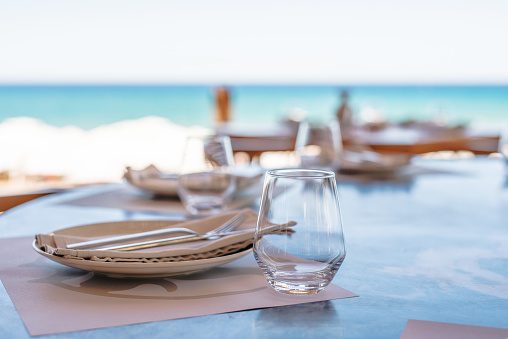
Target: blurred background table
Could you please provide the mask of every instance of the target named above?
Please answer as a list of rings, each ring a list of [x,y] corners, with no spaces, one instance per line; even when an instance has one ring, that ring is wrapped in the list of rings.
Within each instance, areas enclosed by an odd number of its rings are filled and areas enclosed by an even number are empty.
[[[348,139],[345,140],[345,146],[356,144],[367,146],[373,150],[379,152],[396,152],[412,154],[422,154],[431,152],[448,151],[469,151],[475,154],[489,154],[497,151],[500,137],[498,132],[475,131],[463,126],[454,127],[440,126],[429,123],[410,123],[406,124],[391,124],[379,126],[362,126],[354,129]]]
[[[415,157],[411,171],[375,178],[364,176],[339,176],[338,184],[343,216],[347,255],[344,263],[333,282],[355,293],[360,297],[293,306],[272,308],[111,328],[51,336],[57,338],[97,338],[110,337],[137,338],[141,335],[153,338],[181,337],[266,338],[399,338],[408,319],[439,321],[484,326],[508,328],[508,238],[505,231],[508,221],[508,182],[504,163],[498,159],[478,157],[467,160],[426,160]],[[79,188],[37,199],[9,210],[0,216],[0,236],[4,238],[32,235],[81,224],[132,219],[174,219],[182,216],[128,211],[112,208],[65,205],[66,201],[98,193],[108,187],[100,185]],[[0,338],[29,338],[22,322],[2,285],[0,289],[1,314],[0,321]]]
[[[497,151],[500,137],[499,132],[485,131],[477,131],[463,126],[453,127],[436,125],[432,123],[409,123],[403,124],[362,125],[356,127],[343,137],[344,147],[352,147],[356,145],[367,147],[375,152],[404,153],[414,155],[443,151],[467,151],[480,155],[487,155]],[[298,130],[299,122],[293,121],[286,121],[272,124],[243,124],[232,122],[227,122],[219,124],[216,129],[217,134],[230,136],[234,153],[242,152],[248,154],[250,158],[259,157],[263,152],[294,151]]]

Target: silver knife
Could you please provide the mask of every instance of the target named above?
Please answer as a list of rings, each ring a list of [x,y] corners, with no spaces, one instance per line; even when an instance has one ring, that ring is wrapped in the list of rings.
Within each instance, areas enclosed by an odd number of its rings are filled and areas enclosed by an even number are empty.
[[[165,228],[161,229],[143,232],[138,233],[115,236],[101,239],[92,240],[81,242],[69,244],[66,247],[69,249],[82,249],[93,248],[98,246],[121,242],[128,240],[139,239],[161,235],[175,233],[183,233],[181,232],[189,233],[190,230],[186,228]],[[191,234],[191,236],[195,236],[197,234]]]

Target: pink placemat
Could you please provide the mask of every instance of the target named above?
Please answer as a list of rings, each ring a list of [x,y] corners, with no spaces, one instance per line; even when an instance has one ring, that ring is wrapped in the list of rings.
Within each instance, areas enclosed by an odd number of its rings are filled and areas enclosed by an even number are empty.
[[[251,254],[229,264],[191,275],[165,278],[143,279],[114,279],[60,265],[40,256],[31,247],[32,237],[21,238],[0,239],[0,278],[31,336],[44,335],[158,321],[296,304],[353,297],[358,296],[353,293],[333,284],[320,293],[308,296],[291,296],[277,293],[269,286]]]
[[[504,339],[508,338],[508,329],[497,328],[477,326],[449,323],[417,320],[409,319],[400,338],[401,339],[479,339]]]

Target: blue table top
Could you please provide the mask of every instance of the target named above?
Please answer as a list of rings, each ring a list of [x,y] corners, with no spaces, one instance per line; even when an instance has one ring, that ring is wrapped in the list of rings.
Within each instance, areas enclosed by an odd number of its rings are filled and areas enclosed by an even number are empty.
[[[417,159],[407,171],[374,179],[358,176],[338,175],[338,182],[347,252],[346,259],[333,282],[358,294],[358,298],[343,299],[331,301],[158,322],[49,336],[61,338],[102,338],[109,335],[130,338],[142,336],[157,338],[177,337],[216,338],[281,338],[399,338],[408,319],[415,319],[508,328],[508,176],[503,162],[498,159],[478,157],[474,159],[445,161]],[[102,187],[93,185],[38,199],[10,210],[0,216],[0,237],[17,237],[49,232],[57,229],[81,224],[132,219],[156,219],[182,217],[107,208],[61,205],[64,200],[97,193]],[[5,290],[0,284],[0,338],[25,338],[30,337]]]

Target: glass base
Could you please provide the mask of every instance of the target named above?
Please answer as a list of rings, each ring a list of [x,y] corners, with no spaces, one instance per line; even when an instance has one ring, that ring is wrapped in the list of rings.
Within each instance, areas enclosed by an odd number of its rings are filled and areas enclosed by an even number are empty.
[[[318,293],[327,287],[333,279],[336,271],[328,269],[315,272],[275,272],[271,270],[265,270],[262,265],[261,267],[268,281],[273,288],[280,293],[298,295],[305,295]]]
[[[220,213],[224,211],[227,204],[227,200],[221,197],[187,197],[187,199],[183,201],[185,207],[189,214],[197,216],[208,216]]]
[[[321,291],[327,286],[329,285],[330,281],[307,281],[303,283],[302,282],[288,281],[284,281],[269,279],[268,281],[273,288],[278,292],[286,294],[299,295],[306,295],[319,293]]]
[[[208,216],[217,214],[221,213],[224,209],[224,207],[222,206],[207,206],[203,207],[187,206],[187,210],[191,215],[200,216]]]
[[[278,258],[277,262],[273,260],[268,260],[264,261],[257,250],[254,244],[254,256],[258,264],[270,285],[277,291],[284,294],[301,295],[315,294],[318,293],[327,287],[333,279],[344,260],[344,255],[336,263],[328,263],[312,260],[299,258],[295,256],[278,257],[272,256],[271,259]]]

